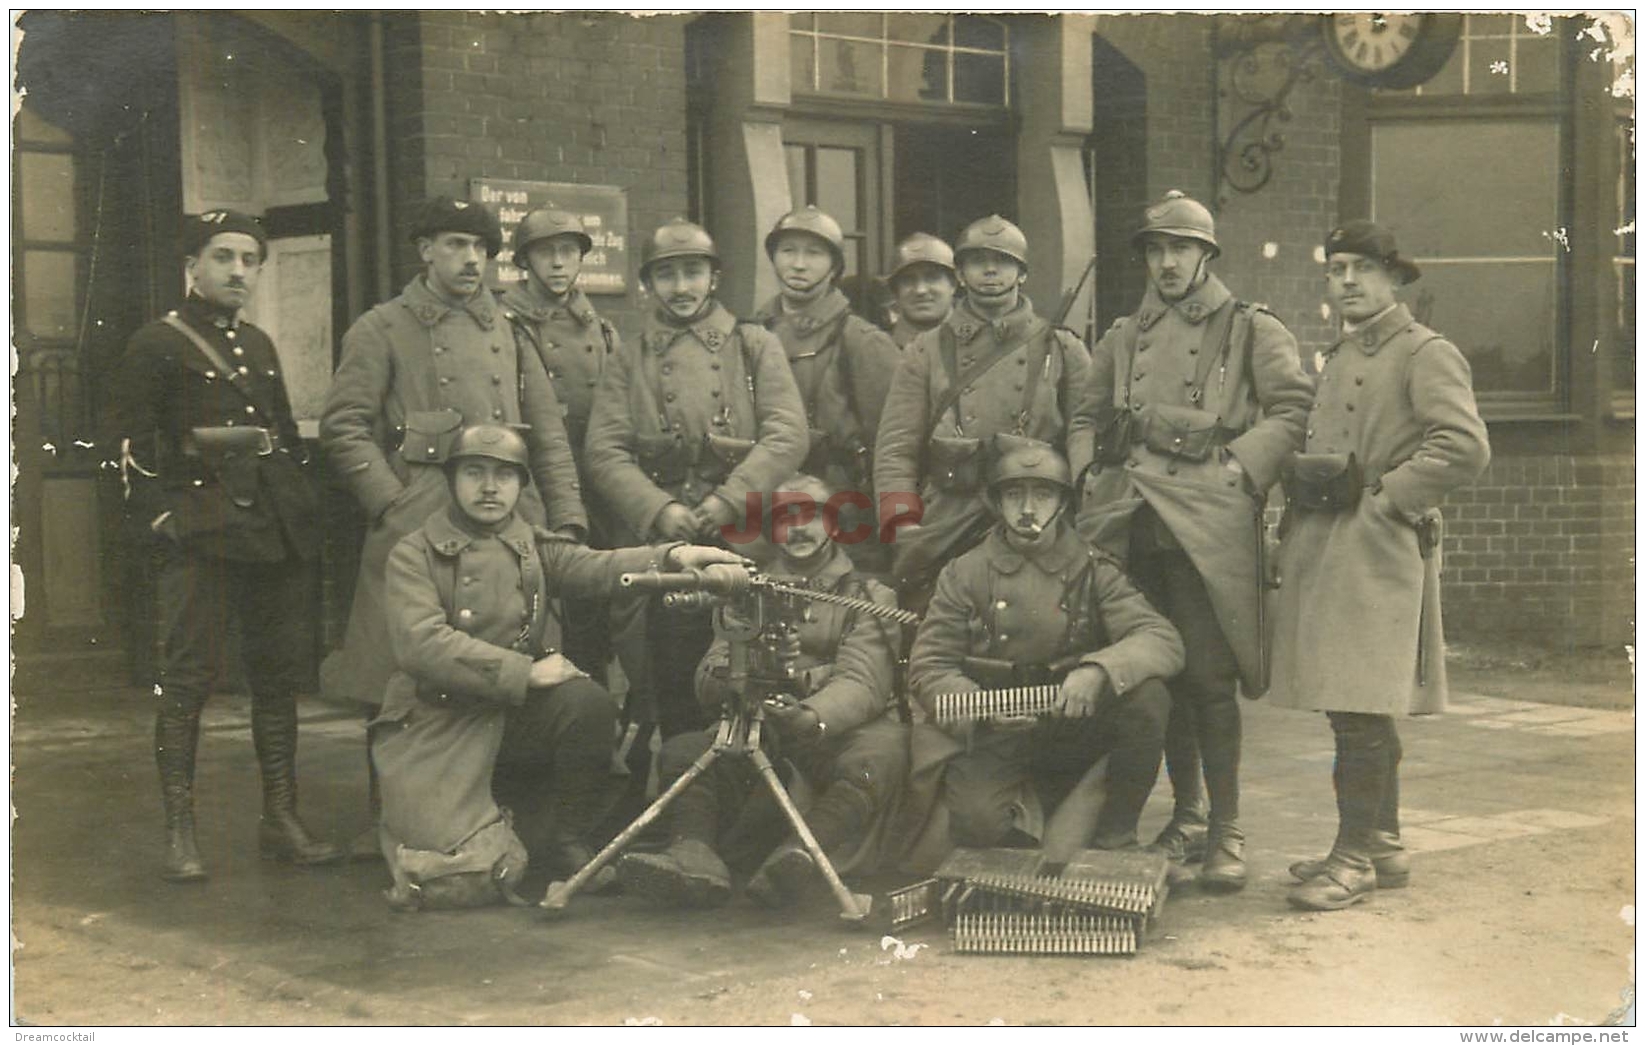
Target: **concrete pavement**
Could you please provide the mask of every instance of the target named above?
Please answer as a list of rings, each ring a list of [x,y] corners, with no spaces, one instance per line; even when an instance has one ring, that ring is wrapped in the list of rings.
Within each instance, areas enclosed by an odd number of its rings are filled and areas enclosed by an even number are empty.
[[[1535,1023],[1604,1020],[1632,983],[1635,799],[1633,714],[1458,694],[1450,715],[1403,723],[1405,838],[1416,859],[1413,885],[1342,913],[1309,916],[1286,908],[1287,864],[1327,848],[1336,823],[1329,778],[1333,746],[1325,718],[1247,702],[1243,811],[1253,877],[1243,894],[1218,899],[1190,889],[1173,896],[1153,938],[1135,959],[1024,959],[953,955],[936,925],[906,933],[904,954],[838,924],[826,899],[780,919],[740,899],[716,914],[658,911],[631,897],[579,897],[559,923],[514,909],[398,916],[377,895],[388,879],[379,863],[302,871],[257,860],[258,785],[244,702],[214,699],[203,732],[198,786],[200,842],[212,879],[201,886],[173,886],[157,878],[162,833],[147,694],[125,690],[19,696],[13,739],[15,993],[15,1018],[38,1023],[765,1023],[1065,1023]],[[365,749],[359,719],[319,705],[305,705],[300,755],[301,810],[316,832],[344,841],[365,825]],[[1153,832],[1169,812],[1163,773],[1142,827]]]

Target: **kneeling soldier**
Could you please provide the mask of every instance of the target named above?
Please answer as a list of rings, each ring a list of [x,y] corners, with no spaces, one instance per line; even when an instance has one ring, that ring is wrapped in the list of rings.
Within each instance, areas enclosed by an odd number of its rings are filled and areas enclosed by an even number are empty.
[[[1163,682],[1183,668],[1183,642],[1174,627],[1134,588],[1114,561],[1082,543],[1064,517],[1071,491],[1068,464],[1050,445],[1022,437],[996,436],[997,467],[986,497],[999,521],[982,544],[944,567],[911,651],[910,689],[928,716],[935,717],[936,695],[1042,683],[1060,687],[1048,718],[1001,717],[947,726],[954,742],[942,781],[951,837],[957,845],[982,847],[1042,842],[1047,812],[1054,809],[1095,762],[1107,754],[1106,797],[1094,824],[1081,833],[1102,849],[1134,845],[1137,821],[1157,774],[1170,698]]]
[[[818,796],[804,815],[817,841],[841,874],[874,870],[889,842],[885,815],[907,770],[907,735],[891,701],[897,625],[841,606],[815,602],[799,626],[801,692],[781,708],[768,708],[766,715],[783,758]],[[719,850],[740,843],[760,853],[771,846],[772,835],[760,830],[779,821],[775,804],[747,760],[720,760],[676,798],[669,811],[672,842],[662,854],[627,854],[618,870],[625,886],[663,900],[697,907],[722,903],[730,896],[730,874]],[[804,587],[895,606],[893,592],[852,568],[852,562],[835,540],[821,511],[803,523],[775,524],[772,539],[779,550],[773,571],[799,578]],[[768,855],[746,886],[750,896],[775,907],[792,901],[809,882],[820,881],[814,860],[796,836],[791,835]],[[697,669],[698,699],[716,708],[728,700],[729,641],[718,637]],[[674,737],[660,755],[660,786],[666,789],[714,742],[715,730]],[[799,493],[823,505],[831,493],[826,483],[798,474],[776,497]]]
[[[407,907],[468,906],[512,896],[530,857],[550,872],[570,874],[591,856],[583,836],[596,820],[613,745],[615,702],[583,670],[556,651],[561,632],[550,598],[611,596],[623,571],[705,568],[709,583],[729,591],[747,576],[740,557],[726,551],[683,545],[596,551],[528,524],[514,510],[529,477],[529,450],[523,437],[505,426],[479,425],[460,433],[444,466],[453,502],[400,542],[389,556],[386,578],[389,638],[399,670],[391,680],[373,733],[372,754],[384,796],[380,843],[395,880],[390,902]],[[512,822],[498,808],[497,797],[511,804]]]

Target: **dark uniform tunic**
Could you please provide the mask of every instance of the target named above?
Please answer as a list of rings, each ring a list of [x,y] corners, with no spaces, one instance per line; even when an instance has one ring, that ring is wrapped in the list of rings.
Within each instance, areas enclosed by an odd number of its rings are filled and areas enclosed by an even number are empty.
[[[874,486],[883,512],[888,502],[906,504],[915,493],[924,507],[919,526],[898,529],[894,538],[894,573],[905,602],[911,591],[927,591],[941,565],[980,541],[991,519],[981,497],[989,441],[996,433],[1011,432],[1042,440],[1065,453],[1067,423],[1086,378],[1090,357],[1086,347],[1070,332],[1053,328],[1036,314],[1025,295],[1016,309],[997,321],[987,320],[962,301],[937,328],[918,335],[902,353],[885,406],[875,451]],[[999,360],[965,385],[953,408],[935,418],[934,411],[952,384],[942,357],[945,329],[955,348],[955,374],[963,379],[991,360]]]
[[[484,288],[462,308],[445,303],[418,275],[398,297],[367,312],[347,332],[320,426],[322,444],[331,464],[352,489],[369,523],[344,644],[322,666],[322,690],[334,698],[377,704],[393,668],[385,630],[382,571],[392,546],[450,500],[442,467],[448,448],[464,426],[480,423],[525,424],[533,483],[522,492],[519,511],[527,521],[580,531],[587,528],[576,469],[557,398],[539,360],[521,353],[494,297]]]
[[[158,580],[163,695],[184,711],[197,711],[205,700],[219,663],[227,615],[239,615],[248,682],[255,696],[287,698],[302,684],[310,637],[312,567],[319,548],[318,503],[307,469],[307,456],[293,418],[274,345],[263,331],[192,295],[170,315],[203,337],[229,369],[213,361],[182,332],[163,321],[150,322],[132,335],[115,377],[111,426],[114,442],[121,444],[128,511],[136,525],[156,532],[165,556]],[[192,434],[194,428],[239,428],[249,426],[267,430],[267,447],[220,454]]]
[[[984,543],[949,563],[942,572],[910,653],[909,686],[928,722],[915,727],[912,792],[930,797],[941,779],[946,802],[923,823],[906,824],[907,836],[928,833],[915,852],[928,851],[915,867],[940,859],[945,820],[956,844],[995,846],[1014,828],[1040,838],[1046,805],[1055,804],[1092,762],[1110,752],[1110,796],[1097,826],[1099,838],[1112,846],[1134,841],[1136,820],[1156,776],[1169,700],[1162,683],[1183,667],[1183,644],[1176,630],[1131,584],[1114,560],[1086,546],[1065,523],[1058,522],[1055,542],[1029,555],[1009,545],[1002,525],[991,531]],[[980,677],[986,665],[967,658],[1006,663],[1028,671],[1062,662],[1064,668],[1088,664],[1103,667],[1108,681],[1094,718],[1045,719],[1030,727],[986,722],[948,726],[946,735],[930,722],[936,695],[1009,685],[1010,680]]]

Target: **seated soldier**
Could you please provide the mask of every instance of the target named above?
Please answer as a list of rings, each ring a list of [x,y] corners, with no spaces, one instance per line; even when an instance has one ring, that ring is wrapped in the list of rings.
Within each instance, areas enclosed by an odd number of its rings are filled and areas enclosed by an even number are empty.
[[[1169,622],[1151,607],[1111,559],[1083,544],[1064,514],[1070,494],[1068,465],[1052,446],[1023,436],[996,436],[997,465],[986,498],[998,521],[982,544],[944,566],[910,654],[910,690],[930,717],[938,694],[1041,684],[1059,687],[1049,715],[990,718],[943,725],[951,742],[941,785],[951,843],[978,848],[1042,843],[1048,816],[1104,754],[1109,760],[1100,812],[1091,826],[1078,826],[1082,843],[1103,849],[1135,845],[1137,820],[1157,774],[1170,698],[1162,681],[1180,671],[1185,657],[1181,637]]]
[[[893,664],[898,625],[842,606],[817,602],[799,623],[799,692],[766,704],[765,737],[774,761],[793,787],[797,775],[816,797],[803,814],[818,843],[841,874],[872,871],[889,841],[885,816],[907,771],[907,738],[892,701]],[[747,759],[721,759],[677,797],[665,813],[671,841],[662,853],[628,853],[617,870],[625,888],[674,904],[703,907],[724,903],[730,897],[730,873],[722,854],[751,849],[754,859],[771,850],[745,887],[751,897],[773,908],[791,903],[810,884],[823,881],[810,854],[794,834],[770,850],[785,822],[757,773]],[[834,518],[820,510],[833,492],[821,480],[799,473],[772,498],[775,506],[790,501],[818,506],[816,513],[773,508],[767,534],[779,553],[770,565],[773,574],[795,577],[802,587],[896,606],[889,588],[857,572],[830,530]],[[720,636],[705,655],[697,671],[698,700],[716,708],[733,699],[727,677],[731,644]],[[711,729],[673,738],[663,746],[659,760],[660,787],[668,788],[711,746],[717,731]]]
[[[384,799],[379,841],[395,881],[388,899],[398,907],[447,907],[513,900],[529,859],[551,874],[571,874],[591,857],[584,835],[598,816],[613,745],[615,703],[608,693],[557,650],[561,628],[551,598],[613,596],[622,572],[658,569],[701,569],[709,586],[728,593],[748,581],[743,559],[731,552],[681,544],[597,552],[528,524],[514,510],[529,476],[527,442],[507,426],[478,424],[461,432],[444,466],[453,502],[399,542],[387,560],[388,633],[399,670],[390,681],[370,747]]]

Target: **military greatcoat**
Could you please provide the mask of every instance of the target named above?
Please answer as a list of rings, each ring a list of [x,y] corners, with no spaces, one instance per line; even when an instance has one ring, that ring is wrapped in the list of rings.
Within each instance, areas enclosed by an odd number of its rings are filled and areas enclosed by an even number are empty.
[[[319,427],[323,449],[360,504],[369,523],[344,644],[322,666],[322,689],[328,696],[377,704],[393,668],[384,622],[383,568],[394,545],[450,500],[442,467],[448,448],[464,426],[483,422],[526,425],[533,483],[522,493],[519,511],[529,522],[586,531],[575,461],[564,428],[560,405],[539,359],[519,354],[510,328],[490,290],[483,289],[462,308],[438,298],[421,275],[409,283],[400,296],[365,313],[343,337],[342,354]]]
[[[1446,695],[1437,547],[1424,559],[1415,522],[1439,519],[1437,505],[1447,493],[1475,481],[1490,460],[1487,433],[1477,411],[1468,363],[1454,344],[1414,320],[1406,306],[1399,305],[1343,337],[1327,352],[1316,401],[1307,423],[1305,453],[1355,453],[1368,486],[1355,509],[1342,512],[1288,512],[1278,559],[1280,586],[1273,599],[1273,677],[1269,701],[1298,709],[1401,715],[1443,711]]]
[[[1082,490],[1076,525],[1082,538],[1124,559],[1128,556],[1132,516],[1145,502],[1155,511],[1203,578],[1220,626],[1237,659],[1247,695],[1262,693],[1258,617],[1258,550],[1263,494],[1277,481],[1282,463],[1300,446],[1313,386],[1302,370],[1294,338],[1278,319],[1258,307],[1241,308],[1215,275],[1178,302],[1166,303],[1151,286],[1138,312],[1117,322],[1100,341],[1069,432],[1069,460]],[[1116,413],[1129,413],[1133,423],[1122,462],[1093,462],[1093,444]],[[1174,432],[1200,444],[1197,457],[1174,451]],[[1250,486],[1227,466],[1223,451],[1243,467]]]

